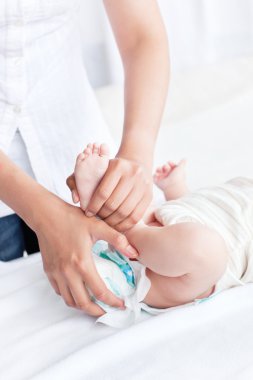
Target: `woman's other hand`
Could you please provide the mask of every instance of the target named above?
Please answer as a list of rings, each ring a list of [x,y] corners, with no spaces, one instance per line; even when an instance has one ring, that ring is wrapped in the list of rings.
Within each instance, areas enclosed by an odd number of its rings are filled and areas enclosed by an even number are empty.
[[[112,245],[123,254],[129,257],[137,257],[137,252],[129,244],[126,237],[112,228],[102,221],[95,218],[87,218],[81,209],[70,205],[55,197],[55,201],[48,204],[49,213],[46,209],[41,220],[43,220],[36,230],[38,238],[43,261],[44,269],[50,282],[57,294],[61,295],[68,306],[75,307],[84,311],[88,314],[95,316],[99,316],[105,313],[98,305],[91,301],[87,288],[89,288],[97,299],[111,306],[120,308],[124,307],[124,302],[109,291],[97,272],[92,256],[92,246],[96,241],[101,239],[106,241]]]

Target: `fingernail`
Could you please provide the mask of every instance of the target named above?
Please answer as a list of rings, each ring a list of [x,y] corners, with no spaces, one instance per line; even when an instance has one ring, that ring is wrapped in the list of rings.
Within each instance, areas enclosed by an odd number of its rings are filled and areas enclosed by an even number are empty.
[[[73,189],[72,194],[73,202],[76,203],[77,203],[79,199],[76,191],[74,190]]]
[[[89,211],[86,211],[85,213],[87,217],[89,217],[93,216],[93,213]]]
[[[132,258],[134,258],[138,257],[138,254],[136,250],[130,245],[128,245],[126,249],[126,251],[130,254]]]

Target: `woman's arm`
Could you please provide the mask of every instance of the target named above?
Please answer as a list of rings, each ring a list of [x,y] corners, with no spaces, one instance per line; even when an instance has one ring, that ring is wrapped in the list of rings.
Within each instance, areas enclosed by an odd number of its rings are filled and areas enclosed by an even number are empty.
[[[93,214],[97,214],[110,225],[115,227],[119,230],[124,230],[130,227],[141,218],[151,200],[152,178],[151,174],[155,142],[159,128],[169,82],[169,57],[167,37],[157,4],[156,0],[104,0],[105,5],[116,39],[123,62],[125,75],[125,114],[123,135],[120,148],[115,159],[110,161],[109,167],[105,176],[90,202],[87,209]],[[129,187],[129,181],[132,185],[131,191],[126,195],[125,189]],[[121,200],[119,208],[115,209],[115,204],[119,204],[119,199]]]
[[[115,36],[123,62],[125,75],[125,110],[124,129],[121,146],[118,155],[139,162],[143,162],[145,157],[145,164],[152,166],[152,161],[155,141],[159,128],[169,81],[169,54],[167,37],[157,4],[156,0],[104,0],[105,5]]]
[[[100,238],[107,241],[128,257],[132,256],[130,247],[127,238],[111,228],[105,223],[94,218],[89,219],[83,214],[82,210],[67,203],[48,191],[23,172],[16,166],[0,150],[0,199],[13,209],[37,234],[45,271],[51,284],[57,293],[63,297],[67,305],[79,308],[92,315],[103,315],[103,310],[91,301],[85,285],[91,289],[95,297],[111,306],[122,307],[123,302],[107,289],[104,283],[97,273],[91,254],[91,249],[94,242]]]

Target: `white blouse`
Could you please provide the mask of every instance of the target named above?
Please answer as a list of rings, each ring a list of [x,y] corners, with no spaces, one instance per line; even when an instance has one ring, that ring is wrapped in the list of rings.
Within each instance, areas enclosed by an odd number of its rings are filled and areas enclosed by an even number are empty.
[[[0,149],[29,174],[34,176],[39,183],[66,200],[71,201],[70,192],[65,183],[67,176],[73,171],[75,158],[88,142],[94,141],[112,143],[108,129],[103,119],[94,94],[88,81],[82,58],[82,49],[77,17],[80,4],[80,0],[0,0],[0,7]],[[0,201],[0,217],[14,212]]]

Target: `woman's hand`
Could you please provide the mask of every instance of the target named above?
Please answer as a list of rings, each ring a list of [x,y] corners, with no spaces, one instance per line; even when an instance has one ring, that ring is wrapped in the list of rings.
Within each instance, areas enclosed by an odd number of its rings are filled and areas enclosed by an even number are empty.
[[[36,231],[38,238],[43,261],[44,269],[50,282],[57,294],[61,295],[67,305],[80,309],[93,316],[99,316],[105,313],[99,306],[92,302],[86,287],[89,288],[97,299],[111,306],[120,308],[124,307],[124,302],[109,291],[100,277],[93,261],[91,251],[93,243],[99,239],[103,239],[112,245],[123,254],[129,257],[136,257],[137,253],[129,244],[126,237],[113,229],[102,221],[95,218],[87,218],[81,209],[70,205],[64,202],[59,200],[48,205],[50,213],[44,213],[44,222],[40,224]]]
[[[97,215],[105,221],[109,225],[119,231],[124,231],[130,228],[141,219],[152,199],[152,181],[151,170],[148,170],[143,164],[124,158],[117,157],[109,161],[109,166],[103,178],[94,193],[86,209],[85,214],[89,216]],[[73,198],[74,201],[78,200],[77,191],[73,175],[68,178],[67,183],[70,189],[75,196]]]
[[[152,199],[152,179],[151,175],[145,167],[139,163],[122,158],[117,158],[110,160],[108,168],[103,178],[92,197],[87,207],[86,216],[97,215],[103,219],[106,223],[120,231],[124,231],[130,228],[134,225],[141,219]]]
[[[105,240],[123,254],[129,257],[137,257],[137,251],[130,246],[126,237],[112,228],[102,221],[95,218],[87,218],[81,209],[67,203],[38,184],[15,165],[0,150],[0,198],[16,212],[37,234],[44,267],[49,280],[56,292],[62,296],[67,305],[79,308],[91,315],[98,316],[105,312],[90,299],[86,286],[88,287],[97,299],[111,306],[123,307],[124,302],[108,290],[98,273],[92,258],[92,246],[95,241],[101,239]],[[20,193],[17,197],[17,188]]]

